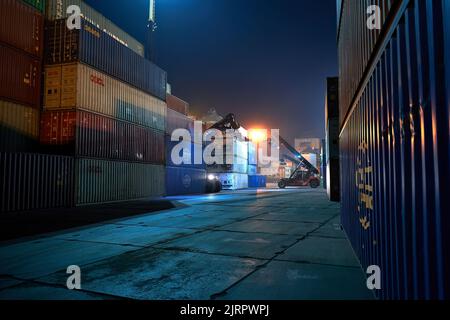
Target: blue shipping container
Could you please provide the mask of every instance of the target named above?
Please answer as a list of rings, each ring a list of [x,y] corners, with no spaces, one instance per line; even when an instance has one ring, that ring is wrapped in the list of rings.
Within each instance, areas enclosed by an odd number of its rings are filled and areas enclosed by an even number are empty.
[[[267,178],[266,176],[258,175],[249,175],[248,178],[248,187],[251,188],[265,188],[267,184]]]
[[[97,69],[132,85],[139,89],[163,100],[166,100],[167,75],[162,69],[112,38],[108,35],[83,19],[81,30],[69,30],[66,25],[66,19],[62,19],[49,22],[47,22],[46,29],[46,58],[45,60],[47,64],[59,64],[75,62],[79,61],[88,64]]]
[[[206,187],[206,171],[201,169],[188,168],[182,167],[166,167],[166,195],[171,196],[193,194],[200,194],[205,193]]]
[[[362,37],[358,39],[351,36],[361,34],[365,20],[360,27],[354,24],[367,13],[359,1],[343,0],[342,26],[340,31],[339,44],[342,49],[341,55],[340,74],[344,76],[342,93],[353,96],[351,104],[347,97],[341,97],[343,112],[340,139],[342,224],[364,269],[375,264],[381,269],[381,290],[374,290],[379,299],[400,300],[411,300],[450,299],[450,198],[447,193],[450,179],[449,140],[450,70],[450,0],[440,0],[390,1],[394,7],[383,6],[384,11],[388,10],[387,21],[375,45],[371,43],[375,38]],[[363,63],[350,58],[362,50],[372,57],[366,68],[357,68]],[[351,85],[358,88],[356,95],[348,90]],[[357,70],[362,76],[352,75],[352,70]]]

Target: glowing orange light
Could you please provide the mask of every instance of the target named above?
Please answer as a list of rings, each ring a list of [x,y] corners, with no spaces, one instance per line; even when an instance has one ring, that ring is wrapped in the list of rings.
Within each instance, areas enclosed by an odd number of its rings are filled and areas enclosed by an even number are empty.
[[[267,140],[267,130],[265,129],[251,129],[247,132],[249,132],[249,139],[254,142],[259,142]]]

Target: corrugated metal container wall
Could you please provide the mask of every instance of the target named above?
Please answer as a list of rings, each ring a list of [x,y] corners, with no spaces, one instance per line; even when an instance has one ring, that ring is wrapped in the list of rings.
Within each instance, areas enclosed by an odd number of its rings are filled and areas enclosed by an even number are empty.
[[[141,56],[144,56],[144,46],[134,38],[125,32],[112,22],[97,11],[88,5],[84,1],[78,0],[47,0],[46,13],[47,20],[56,20],[68,18],[67,9],[70,5],[77,5],[81,10],[81,14],[84,18],[95,26],[109,35],[114,39],[123,45],[129,48]]]
[[[327,192],[328,196],[331,201],[340,201],[340,177],[339,154],[339,106],[338,101],[339,97],[338,94],[339,82],[338,78],[327,78],[327,91],[325,108],[326,122],[326,162]]]
[[[28,152],[35,151],[38,145],[39,137],[39,110],[31,107],[20,105],[5,101],[0,100],[0,151],[21,152]]]
[[[321,173],[323,181],[323,185],[324,189],[327,189],[327,179],[326,166],[327,162],[326,155],[326,140],[324,139],[322,139],[321,156],[322,154],[322,164]],[[339,173],[340,175],[340,172]]]
[[[340,93],[340,109],[341,124],[348,111],[348,107],[352,101],[355,95],[359,85],[359,79],[361,79],[368,65],[373,59],[372,53],[380,34],[380,29],[371,30],[367,28],[367,20],[369,16],[367,12],[368,7],[375,4],[380,6],[381,10],[381,25],[385,26],[388,16],[389,10],[399,2],[398,0],[379,0],[375,3],[369,0],[360,0],[356,1],[346,0],[342,0],[338,7],[341,11],[337,13],[341,18],[338,31],[339,40],[338,45],[340,72],[339,77],[341,80]]]
[[[40,102],[41,62],[37,59],[30,56],[23,52],[0,44],[0,98],[35,107],[39,107]]]
[[[26,3],[27,3],[32,6],[38,10],[42,13],[44,12],[45,8],[45,0],[22,0]]]
[[[73,205],[73,185],[74,163],[73,158],[47,155],[14,153],[2,153],[0,155],[0,211],[5,212],[20,211],[38,209],[43,209],[53,207],[69,207]]]
[[[450,216],[450,208],[447,185],[450,180],[449,144],[450,66],[450,3],[445,0],[417,0],[413,1],[399,1],[397,6],[390,12],[389,21],[390,28],[386,30],[376,53],[377,57],[366,78],[361,80],[364,85],[343,126],[341,136],[342,223],[363,266],[378,265],[382,272],[382,289],[375,292],[382,299],[450,299]],[[349,72],[345,64],[340,66],[342,75]],[[340,102],[348,103],[344,96]],[[349,36],[348,31],[340,36]],[[344,1],[347,5],[354,2]]]
[[[185,115],[173,110],[169,108],[169,104],[167,110],[166,125],[166,131],[168,135],[171,135],[175,130],[180,129],[185,129],[189,131],[193,139],[194,121]]]
[[[18,0],[2,0],[0,3],[0,11],[2,15],[2,19],[0,19],[0,42],[2,42],[25,51],[34,56],[41,58],[43,54],[44,26],[44,22],[43,15],[28,5]]]
[[[47,52],[45,60],[47,64],[60,64],[78,62],[83,62],[97,69],[132,85],[139,89],[163,100],[166,100],[166,93],[167,77],[166,72],[151,62],[121,44],[108,35],[84,20],[82,20],[81,30],[69,30],[66,25],[66,19],[61,20],[57,20],[47,23],[46,30]]]
[[[166,167],[166,195],[171,196],[193,194],[201,194],[205,193],[206,187],[206,171],[201,169],[197,169],[182,167]]]
[[[71,154],[83,157],[112,159],[159,164],[165,164],[165,159],[164,132],[151,129],[131,124],[126,122],[84,111],[59,111],[55,112],[43,112],[41,122],[41,140],[42,144],[58,145],[71,144]]]
[[[249,175],[248,178],[248,187],[251,188],[265,188],[267,183],[267,178],[266,176],[258,175]]]
[[[187,116],[189,111],[189,104],[186,102],[177,97],[170,94],[167,94],[167,107],[171,109]]]
[[[165,130],[166,112],[167,108],[165,102],[96,70],[86,65],[78,63],[74,64],[50,66],[45,66],[45,72],[44,109],[48,110],[63,109],[83,109],[163,131]]]
[[[232,173],[219,173],[218,176],[224,190],[235,190],[244,189],[248,188],[248,175],[246,174]]]
[[[77,159],[76,162],[77,191],[76,204],[80,205],[111,202],[163,196],[165,192],[165,167],[156,165],[114,161],[87,159]]]

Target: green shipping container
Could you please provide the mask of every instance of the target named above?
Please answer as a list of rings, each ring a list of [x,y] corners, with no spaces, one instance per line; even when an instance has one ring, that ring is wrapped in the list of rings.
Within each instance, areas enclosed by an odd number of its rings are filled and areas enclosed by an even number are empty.
[[[22,0],[26,3],[34,7],[38,10],[43,13],[45,8],[45,0]]]

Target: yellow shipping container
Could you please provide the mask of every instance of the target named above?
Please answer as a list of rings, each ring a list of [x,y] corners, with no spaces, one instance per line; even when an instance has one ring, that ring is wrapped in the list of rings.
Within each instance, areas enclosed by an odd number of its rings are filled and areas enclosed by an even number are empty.
[[[167,110],[166,102],[150,95],[125,83],[96,70],[82,63],[73,63],[75,64],[54,65],[45,67],[45,82],[44,109],[49,110],[74,109],[82,109],[116,118],[163,131],[165,130]]]
[[[39,138],[39,110],[31,107],[27,106],[20,105],[6,101],[0,100],[0,123],[2,128],[8,129],[26,136],[35,139]],[[2,139],[5,137],[1,137]]]

